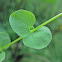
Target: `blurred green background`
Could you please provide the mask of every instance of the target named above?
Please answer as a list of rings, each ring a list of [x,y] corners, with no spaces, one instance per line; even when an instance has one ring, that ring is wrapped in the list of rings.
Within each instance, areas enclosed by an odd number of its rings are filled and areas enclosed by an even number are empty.
[[[23,44],[22,40],[18,42],[15,44],[11,45],[11,47],[5,51],[6,53],[6,57],[4,61],[2,62],[62,62],[62,17],[59,17],[59,18],[48,24],[45,26],[49,27],[52,33],[52,37],[53,35],[51,43],[45,48],[43,49],[39,49],[41,50],[34,49],[27,47]],[[36,20],[36,22],[34,26],[35,27],[46,21],[56,15],[62,12],[62,0],[0,0],[0,31],[4,32],[5,31],[8,33],[11,39],[11,41],[12,41],[19,37],[12,29],[10,26],[9,21],[9,17],[11,13],[15,11],[20,9],[24,9],[30,11],[35,14]]]

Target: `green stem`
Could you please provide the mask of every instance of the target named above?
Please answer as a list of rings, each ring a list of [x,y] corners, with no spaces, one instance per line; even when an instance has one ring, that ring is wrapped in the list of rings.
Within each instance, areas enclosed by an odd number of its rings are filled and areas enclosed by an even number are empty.
[[[29,32],[34,32],[35,31],[41,27],[47,24],[61,16],[62,16],[62,13],[59,14],[45,22],[32,30]]]
[[[22,39],[24,37],[20,37],[18,38],[12,42],[1,49],[0,50],[1,51],[7,48],[18,41]]]

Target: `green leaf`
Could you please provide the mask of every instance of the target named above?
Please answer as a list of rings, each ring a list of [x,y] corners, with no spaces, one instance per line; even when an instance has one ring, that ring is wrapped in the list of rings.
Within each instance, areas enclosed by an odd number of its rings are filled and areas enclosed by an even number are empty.
[[[41,49],[45,47],[51,42],[52,36],[51,32],[50,31],[47,27],[43,26],[44,27],[39,28],[36,32],[30,33],[30,35],[26,37],[23,38],[23,42],[26,46],[37,49]]]
[[[5,52],[1,51],[0,52],[0,62],[2,62],[5,58]]]
[[[30,31],[30,28],[34,25],[35,21],[35,17],[34,14],[28,11],[24,10],[20,10],[13,12],[10,16],[9,21],[12,28],[18,35],[23,37],[29,35]]]
[[[0,33],[0,48],[2,48],[10,43],[10,39],[7,33],[1,32]]]

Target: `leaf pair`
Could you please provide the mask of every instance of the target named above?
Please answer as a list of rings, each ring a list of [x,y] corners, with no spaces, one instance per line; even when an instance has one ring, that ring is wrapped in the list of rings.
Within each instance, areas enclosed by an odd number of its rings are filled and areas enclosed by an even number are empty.
[[[52,38],[51,32],[50,32],[49,28],[48,28],[44,26],[40,28],[34,32],[30,32],[33,28],[34,30],[33,26],[35,22],[36,19],[35,18],[34,14],[28,11],[24,10],[20,10],[13,12],[10,16],[9,21],[12,28],[19,36],[23,37],[23,42],[26,46],[37,49],[41,49],[47,46],[50,42]]]

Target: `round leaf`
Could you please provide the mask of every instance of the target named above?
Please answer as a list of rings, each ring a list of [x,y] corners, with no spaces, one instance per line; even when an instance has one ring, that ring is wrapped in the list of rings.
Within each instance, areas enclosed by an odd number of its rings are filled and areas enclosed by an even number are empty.
[[[5,58],[5,52],[1,51],[0,52],[0,62],[2,62]]]
[[[0,33],[0,48],[2,48],[10,43],[10,39],[7,33],[1,32]]]
[[[19,10],[14,12],[10,15],[10,16],[9,20],[10,24],[13,29],[18,35],[23,37],[28,35],[30,32],[30,28],[34,25],[35,21],[35,17],[34,14],[28,11],[24,10]]]
[[[37,49],[41,49],[47,46],[50,42],[52,38],[51,32],[50,32],[49,28],[48,28],[44,26],[40,28],[36,31],[32,33],[28,36],[23,38],[23,42],[26,46]]]

